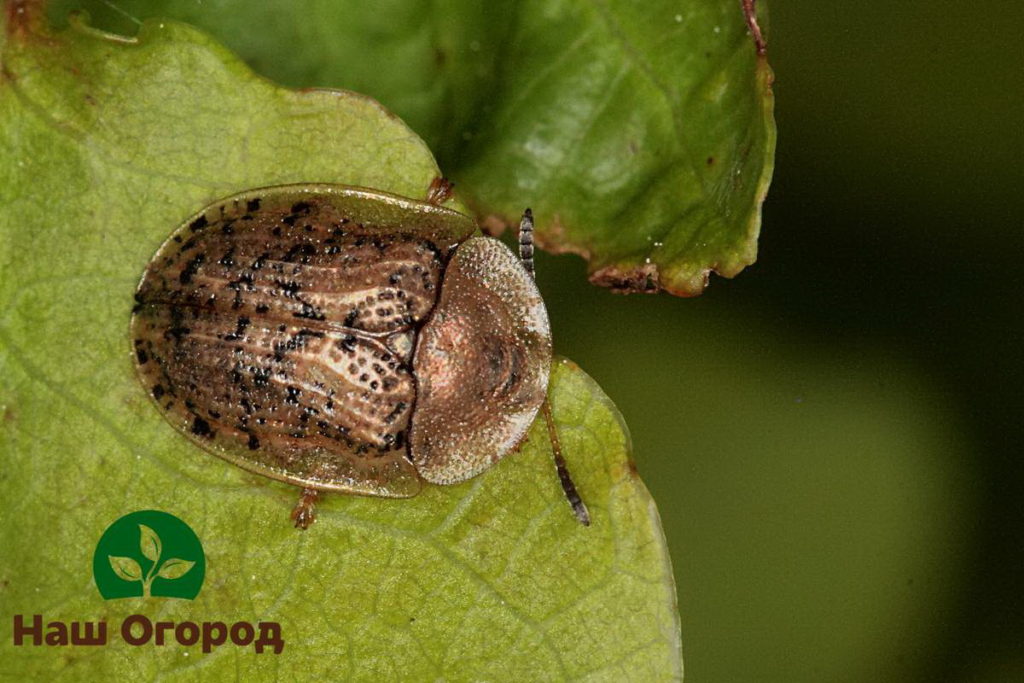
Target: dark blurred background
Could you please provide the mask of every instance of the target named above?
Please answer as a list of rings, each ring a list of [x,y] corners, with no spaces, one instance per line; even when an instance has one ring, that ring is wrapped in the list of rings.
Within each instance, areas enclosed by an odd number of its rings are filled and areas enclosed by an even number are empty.
[[[1024,681],[1024,467],[1021,460],[1024,358],[1020,261],[1024,253],[1024,46],[1021,2],[899,2],[825,3],[791,0],[771,4],[769,57],[776,73],[777,165],[764,216],[758,263],[733,280],[714,279],[701,299],[621,298],[580,285],[584,272],[578,258],[549,258],[539,262],[559,349],[593,374],[624,412],[632,432],[641,473],[660,505],[677,577],[688,681]]]
[[[759,262],[732,281],[716,278],[698,300],[616,295],[586,285],[584,263],[574,256],[540,257],[538,265],[560,352],[580,363],[618,404],[631,428],[639,467],[661,510],[677,577],[687,679],[697,683],[727,681],[1024,681],[1024,577],[1021,387],[1024,380],[1019,262],[1024,252],[1024,53],[1022,4],[1011,0],[964,3],[918,0],[835,3],[789,0],[771,4],[769,59],[776,72],[777,165],[764,215]],[[56,2],[55,12],[85,4],[98,25],[131,33],[135,27],[105,2]],[[380,99],[400,114],[404,104]]]

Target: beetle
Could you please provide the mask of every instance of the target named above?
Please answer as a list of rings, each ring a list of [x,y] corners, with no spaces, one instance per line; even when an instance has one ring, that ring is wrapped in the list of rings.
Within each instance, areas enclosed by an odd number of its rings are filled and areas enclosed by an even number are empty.
[[[221,199],[200,210],[172,233],[149,262],[136,291],[130,331],[138,376],[165,418],[202,448],[249,471],[300,486],[304,490],[291,516],[296,526],[305,530],[315,519],[315,504],[322,490],[385,497],[414,497],[425,483],[454,484],[476,476],[519,447],[539,412],[546,420],[559,479],[578,520],[587,526],[590,516],[566,469],[546,396],[552,352],[549,320],[533,274],[532,213],[527,208],[520,225],[518,257],[498,239],[474,235],[474,220],[442,205],[451,195],[451,183],[437,177],[422,201],[371,189],[335,184],[296,184],[257,188]]]

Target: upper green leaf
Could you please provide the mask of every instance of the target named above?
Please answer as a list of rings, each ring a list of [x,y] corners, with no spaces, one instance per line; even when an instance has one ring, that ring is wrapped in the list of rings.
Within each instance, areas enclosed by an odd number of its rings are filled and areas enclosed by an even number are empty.
[[[701,293],[712,270],[731,277],[755,259],[761,204],[766,192],[774,149],[770,88],[771,74],[764,59],[757,57],[737,0],[683,4],[666,0],[641,3],[621,0],[612,2],[565,2],[527,3],[509,39],[508,52],[498,72],[501,84],[488,113],[472,131],[473,143],[459,159],[456,177],[464,180],[471,206],[506,223],[529,201],[540,219],[539,242],[550,250],[579,252],[590,261],[590,281],[624,291],[667,291],[688,296]]]
[[[176,645],[142,650],[114,638],[107,647],[64,650],[12,646],[10,617],[0,620],[0,659],[4,673],[16,676],[133,680],[193,675],[199,659],[203,677],[373,679],[665,680],[682,675],[673,581],[655,508],[630,463],[628,437],[612,404],[582,372],[565,362],[555,367],[550,391],[567,459],[595,521],[588,529],[575,522],[558,484],[542,424],[520,450],[469,483],[430,488],[409,501],[328,496],[312,529],[299,533],[287,521],[298,490],[243,471],[195,447],[161,418],[134,375],[128,329],[136,283],[154,250],[180,222],[212,200],[250,187],[298,181],[344,182],[421,198],[438,170],[422,141],[375,103],[352,93],[283,90],[258,77],[202,33],[174,22],[147,22],[132,41],[80,27],[54,34],[45,30],[30,4],[25,14],[8,4],[0,58],[0,445],[4,463],[0,499],[17,524],[0,524],[0,591],[5,612],[74,620],[105,618],[114,632],[125,616],[138,612],[160,621],[277,621],[287,644],[280,657],[227,645],[210,654]],[[197,601],[101,601],[86,576],[95,545],[112,520],[137,509],[164,509],[184,519],[200,536],[207,558],[206,584]]]
[[[731,277],[755,260],[761,206],[771,176],[775,145],[771,71],[750,37],[739,0],[706,0],[700,3],[562,0],[456,0],[440,6],[425,0],[395,0],[386,4],[333,0],[195,3],[191,0],[123,0],[113,9],[103,0],[60,0],[53,15],[84,5],[104,24],[132,28],[128,17],[170,16],[203,26],[233,47],[260,72],[294,86],[343,86],[374,96],[405,119],[435,149],[446,174],[458,181],[460,193],[494,231],[517,218],[526,205],[536,210],[539,243],[548,250],[577,252],[589,260],[591,281],[623,291],[666,291],[687,296],[702,292],[711,271]]]

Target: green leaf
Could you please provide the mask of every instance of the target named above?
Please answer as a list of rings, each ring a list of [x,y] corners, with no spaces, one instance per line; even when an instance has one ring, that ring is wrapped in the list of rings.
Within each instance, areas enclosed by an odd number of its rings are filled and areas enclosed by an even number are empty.
[[[508,55],[501,67],[501,86],[457,169],[471,204],[482,214],[495,214],[498,223],[509,223],[529,201],[540,219],[538,231],[541,245],[555,252],[575,252],[588,258],[591,282],[624,291],[666,291],[687,296],[701,293],[711,270],[730,277],[755,260],[761,205],[770,178],[774,144],[770,85],[772,76],[764,59],[757,57],[737,0],[680,4],[674,0],[527,3],[509,39]]]
[[[667,291],[685,296],[701,293],[711,271],[732,277],[755,260],[761,207],[771,178],[775,144],[771,70],[751,39],[739,0],[704,0],[700,2],[609,0],[497,0],[493,2],[401,0],[381,4],[333,0],[197,3],[192,0],[126,0],[113,6],[103,0],[61,0],[53,15],[84,5],[102,21],[131,32],[129,17],[170,16],[200,25],[232,46],[261,73],[293,86],[341,86],[372,95],[401,116],[432,145],[462,195],[495,231],[516,219],[527,204],[536,211],[539,243],[548,250],[578,252],[590,261],[590,281],[624,291]],[[764,1],[757,3],[762,27],[766,24]]]
[[[159,537],[154,530],[145,525],[139,524],[140,534],[140,548],[143,555],[152,562],[157,562],[161,554],[161,543]]]
[[[157,575],[161,578],[168,579],[176,579],[184,576],[194,566],[195,562],[185,560],[178,558],[170,558],[160,568]]]
[[[113,570],[118,577],[126,581],[142,581],[142,571],[138,562],[132,558],[128,557],[114,556],[108,556],[110,564]]]
[[[327,495],[309,532],[296,531],[287,520],[298,489],[241,470],[191,445],[161,418],[135,377],[127,331],[136,283],[154,250],[179,222],[211,200],[255,185],[312,180],[365,185],[409,196],[422,196],[438,170],[425,145],[400,122],[368,99],[348,93],[284,90],[266,82],[202,33],[175,22],[146,23],[131,42],[80,27],[49,34],[30,3],[3,13],[0,90],[0,446],[5,466],[0,485],[6,523],[0,525],[0,582],[5,612],[73,620],[105,618],[113,632],[133,612],[161,621],[279,622],[287,646],[280,657],[227,643],[207,656],[196,646],[133,647],[115,637],[103,648],[13,648],[10,617],[0,620],[0,658],[5,673],[16,676],[139,679],[194,676],[197,660],[209,678],[405,680],[555,679],[664,680],[681,677],[679,630],[672,575],[656,510],[630,462],[628,437],[613,406],[588,377],[566,361],[554,368],[551,395],[566,457],[594,520],[588,529],[575,522],[557,481],[543,425],[536,425],[522,450],[461,486],[431,486],[409,501]],[[181,517],[200,537],[207,560],[205,585],[197,600],[103,602],[88,578],[90,559],[105,528],[128,511],[161,509]]]

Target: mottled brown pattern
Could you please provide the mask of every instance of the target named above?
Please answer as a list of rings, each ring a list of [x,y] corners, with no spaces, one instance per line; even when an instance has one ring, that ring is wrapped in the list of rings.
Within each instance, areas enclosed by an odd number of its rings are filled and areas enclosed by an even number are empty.
[[[166,417],[204,447],[248,469],[291,482],[328,489],[393,496],[413,495],[420,487],[405,441],[417,389],[409,365],[415,330],[433,309],[448,252],[474,228],[469,219],[449,210],[378,193],[335,186],[257,190],[214,204],[173,234],[155,256],[140,285],[132,330],[139,373]]]

